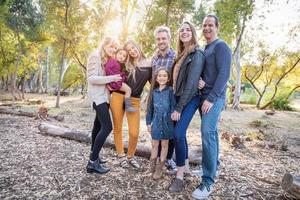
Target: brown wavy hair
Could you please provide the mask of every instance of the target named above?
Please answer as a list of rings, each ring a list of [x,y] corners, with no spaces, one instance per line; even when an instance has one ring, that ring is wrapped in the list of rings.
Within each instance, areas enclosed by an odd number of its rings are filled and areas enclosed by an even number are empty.
[[[189,46],[197,46],[199,45],[197,39],[197,35],[196,30],[193,24],[187,21],[184,21],[181,25],[179,29],[178,29],[177,46],[177,57],[180,57],[181,55],[184,51],[185,47],[183,43],[180,39],[180,32],[181,28],[184,24],[188,24],[189,25],[192,32],[192,36]]]

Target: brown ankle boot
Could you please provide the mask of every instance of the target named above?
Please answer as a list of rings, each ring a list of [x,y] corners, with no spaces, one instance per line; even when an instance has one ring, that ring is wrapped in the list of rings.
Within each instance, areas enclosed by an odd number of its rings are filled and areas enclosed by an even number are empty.
[[[156,165],[155,171],[153,175],[153,179],[155,180],[159,179],[163,176],[164,170],[163,171],[164,163],[166,162],[162,161],[163,162],[159,161]]]
[[[153,158],[155,159],[150,159],[149,170],[148,168],[148,173],[154,173],[155,171],[157,160],[157,158]]]

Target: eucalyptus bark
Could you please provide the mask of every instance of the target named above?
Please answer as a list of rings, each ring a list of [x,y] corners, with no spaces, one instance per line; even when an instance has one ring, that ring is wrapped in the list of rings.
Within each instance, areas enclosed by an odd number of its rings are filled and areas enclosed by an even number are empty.
[[[58,83],[58,87],[56,103],[56,107],[59,108],[60,97],[60,93],[62,81],[63,69],[65,56],[65,52],[67,43],[67,40],[64,35],[63,38],[63,47],[61,55],[60,66],[60,71]],[[66,7],[65,12],[64,25],[66,29],[68,22],[68,14],[69,4],[68,0],[65,0],[65,7]]]
[[[236,70],[236,81],[234,93],[233,106],[233,108],[238,110],[240,109],[240,105],[241,87],[241,72],[240,55],[240,42],[237,47],[235,56]]]

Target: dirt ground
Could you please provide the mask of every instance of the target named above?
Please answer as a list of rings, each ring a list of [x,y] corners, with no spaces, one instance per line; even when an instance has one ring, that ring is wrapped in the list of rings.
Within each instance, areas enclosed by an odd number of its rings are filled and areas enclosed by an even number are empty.
[[[167,175],[162,179],[156,182],[145,172],[139,172],[129,169],[125,170],[119,167],[114,150],[109,148],[104,148],[102,154],[110,160],[107,165],[111,168],[111,172],[105,175],[87,174],[85,168],[88,158],[90,145],[88,144],[61,138],[42,135],[37,128],[40,121],[32,118],[4,114],[0,114],[0,161],[0,199],[192,199],[191,194],[202,178],[195,176],[186,177],[186,186],[184,192],[176,194],[169,193],[167,189],[173,177]],[[225,131],[229,134],[251,138],[251,141],[245,141],[243,148],[235,148],[227,140],[221,140],[221,172],[212,194],[208,199],[274,199],[283,193],[280,185],[283,175],[287,172],[300,175],[300,112],[277,112],[273,115],[266,115],[264,111],[259,111],[247,106],[243,106],[243,111],[235,111],[229,108],[222,113],[219,126],[221,136]],[[52,122],[58,125],[84,131],[91,131],[94,115],[87,101],[77,96],[61,97],[61,109],[53,108],[56,97],[44,95],[27,95],[27,98],[34,98],[44,100],[44,105],[50,108],[50,113],[63,115],[66,119],[62,122]],[[190,150],[199,150],[201,142],[199,127],[201,122],[198,112],[196,113],[188,131],[188,139]],[[150,138],[145,128],[144,116],[142,111],[141,130],[139,140],[149,146]],[[20,104],[18,108],[28,112],[36,110],[41,105],[28,105]],[[145,170],[148,164],[148,159],[138,157]],[[1,104],[5,104],[6,94],[0,93]],[[192,170],[198,169],[198,166],[192,166]],[[128,128],[124,126],[125,133]],[[288,149],[282,148],[283,144]],[[290,196],[285,196],[287,200]]]

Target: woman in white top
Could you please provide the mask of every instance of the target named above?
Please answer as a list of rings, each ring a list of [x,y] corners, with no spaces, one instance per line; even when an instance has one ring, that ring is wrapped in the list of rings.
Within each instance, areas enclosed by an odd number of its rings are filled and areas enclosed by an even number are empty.
[[[94,122],[92,133],[92,143],[91,150],[90,159],[87,165],[87,173],[106,173],[110,170],[102,165],[106,162],[99,157],[99,153],[107,137],[112,130],[112,124],[109,112],[109,98],[110,94],[105,84],[112,82],[121,80],[121,76],[117,75],[105,76],[104,65],[110,57],[114,56],[116,49],[116,42],[111,38],[108,37],[103,39],[99,49],[93,52],[89,57],[87,67],[88,96],[95,111],[96,115]]]

